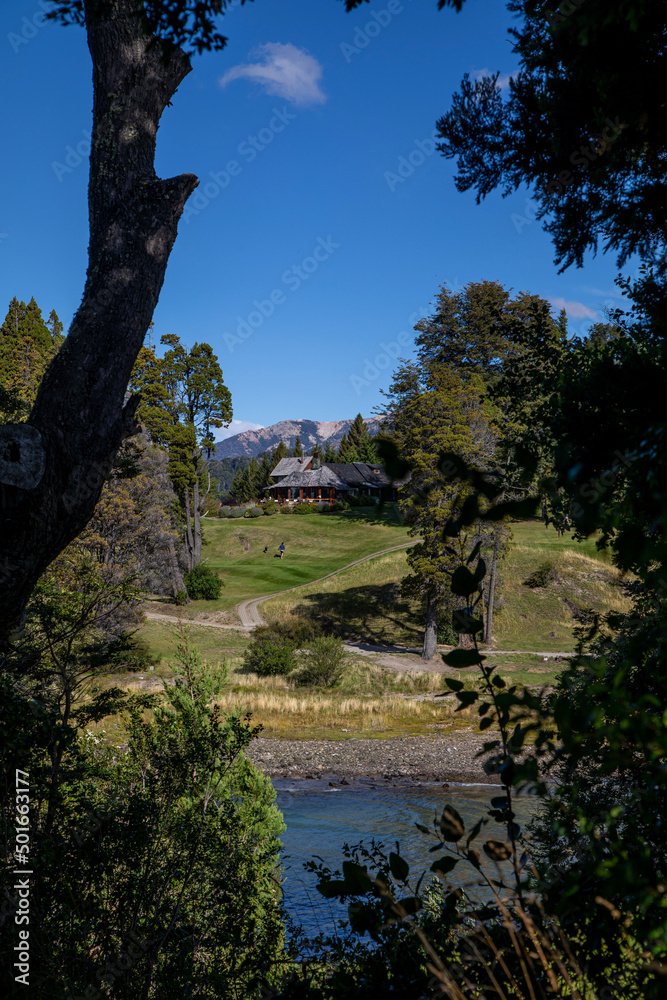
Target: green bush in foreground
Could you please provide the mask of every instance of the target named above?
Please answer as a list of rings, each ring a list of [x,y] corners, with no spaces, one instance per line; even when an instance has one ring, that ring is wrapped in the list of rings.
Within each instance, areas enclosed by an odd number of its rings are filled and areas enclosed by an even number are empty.
[[[31,658],[31,669],[17,681],[12,663],[5,659],[0,676],[0,816],[13,848],[16,832],[15,774],[20,768],[30,792],[30,857],[39,860],[30,879],[30,996],[52,1000],[120,998],[134,1000],[198,997],[261,999],[281,974],[284,938],[277,871],[280,834],[284,829],[271,784],[250,762],[244,752],[257,731],[236,716],[224,718],[210,704],[225,680],[188,647],[187,630],[176,655],[176,684],[167,688],[162,706],[149,697],[128,697],[110,688],[86,702],[73,696],[90,675],[90,646],[98,635],[82,596],[61,593],[44,599],[38,620],[30,608],[28,627],[37,651],[48,638],[51,649]],[[20,997],[23,986],[14,983],[16,955],[14,856],[8,851],[0,861],[0,967],[7,997]],[[124,748],[121,754],[102,732],[89,729],[111,712],[125,716]]]
[[[217,574],[206,564],[199,564],[190,572],[184,574],[184,581],[186,585],[189,597],[193,600],[215,600],[219,599],[223,583]]]
[[[343,643],[337,636],[321,636],[312,640],[307,647],[307,653],[303,659],[303,663],[298,672],[296,679],[299,684],[331,687],[339,679],[345,658],[345,649]]]

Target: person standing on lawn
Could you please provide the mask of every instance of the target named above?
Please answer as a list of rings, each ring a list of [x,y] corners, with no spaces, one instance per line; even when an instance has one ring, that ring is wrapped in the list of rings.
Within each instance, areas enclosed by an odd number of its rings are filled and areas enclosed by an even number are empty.
[[[284,555],[285,550],[285,546],[284,542],[282,542],[279,547],[280,557],[282,559]]]

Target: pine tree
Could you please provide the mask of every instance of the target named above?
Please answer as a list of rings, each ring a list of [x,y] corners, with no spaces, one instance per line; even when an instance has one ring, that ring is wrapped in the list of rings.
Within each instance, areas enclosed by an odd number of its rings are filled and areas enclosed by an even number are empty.
[[[349,441],[347,434],[343,434],[338,450],[336,460],[338,463],[347,464],[351,463],[357,460],[356,453]]]
[[[295,441],[294,447],[292,451],[292,457],[303,457],[304,453],[302,444],[299,435],[297,434]]]
[[[4,321],[0,327],[0,422],[25,419],[36,397],[39,386],[47,367],[63,342],[63,327],[55,311],[51,312],[48,321],[44,322],[41,311],[33,297],[28,304],[13,297]]]
[[[274,450],[271,457],[272,469],[276,467],[279,462],[284,458],[289,457],[289,451],[282,438],[281,438],[278,444]]]
[[[276,467],[270,461],[268,452],[264,452],[261,457],[261,461],[258,468],[257,491],[257,497],[263,496],[265,488],[272,484],[271,475],[272,468]]]
[[[252,457],[250,462],[246,470],[246,484],[247,484],[245,500],[247,502],[257,498],[259,490],[259,466],[256,457]]]
[[[377,455],[373,440],[368,430],[367,425],[359,412],[355,418],[351,425],[348,434],[349,446],[349,454],[356,456],[347,459],[347,461],[353,461],[373,463],[377,461]]]
[[[444,524],[457,513],[457,506],[465,497],[465,488],[452,476],[444,475],[438,464],[438,456],[444,451],[453,451],[470,461],[478,457],[478,426],[485,421],[479,385],[464,382],[456,373],[442,370],[437,366],[419,368],[412,362],[398,368],[389,393],[391,403],[393,436],[401,454],[411,463],[412,475],[410,483],[402,490],[401,509],[412,535],[421,537],[420,543],[408,550],[408,564],[412,573],[403,581],[404,594],[421,597],[427,608],[422,658],[429,661],[437,651],[438,619],[454,610],[450,588],[451,575],[457,563],[456,555],[443,537]]]
[[[168,449],[170,457],[169,469],[177,494],[181,500],[185,526],[185,554],[189,572],[200,562],[202,542],[201,520],[210,486],[208,462],[214,450],[214,429],[228,424],[232,416],[231,395],[224,383],[222,370],[210,345],[195,343],[191,349],[185,349],[176,335],[163,335],[160,342],[170,349],[159,359],[151,348],[142,347],[130,381],[130,390],[141,393],[142,401],[136,415],[147,428],[153,440]]]
[[[330,440],[326,440],[324,448],[323,459],[322,459],[324,463],[336,463],[338,459],[336,450]]]

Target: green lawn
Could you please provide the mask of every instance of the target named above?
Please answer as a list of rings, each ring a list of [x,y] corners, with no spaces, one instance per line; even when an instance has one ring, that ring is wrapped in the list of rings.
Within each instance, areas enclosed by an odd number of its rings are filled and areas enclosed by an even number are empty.
[[[346,515],[277,515],[249,518],[205,520],[203,558],[219,573],[225,584],[220,600],[195,602],[190,608],[210,612],[222,609],[230,609],[243,600],[276,592],[316,580],[351,562],[381,549],[400,544],[408,539],[406,527],[390,521],[361,516],[358,510]],[[284,560],[278,559],[278,547],[283,541],[286,548]]]
[[[620,578],[606,555],[597,551],[594,540],[577,543],[569,536],[558,537],[555,531],[538,522],[523,522],[512,525],[513,537],[509,551],[501,565],[493,643],[500,649],[528,650],[562,652],[573,650],[575,620],[567,601],[579,608],[602,612],[627,608],[627,601],[619,584]],[[329,580],[274,599],[261,606],[264,618],[275,619],[293,611],[311,617],[347,638],[418,646],[423,638],[422,612],[418,602],[404,600],[400,594],[400,582],[407,573],[406,552],[396,552],[351,569]],[[547,561],[552,565],[555,579],[543,588],[531,589],[524,581]]]

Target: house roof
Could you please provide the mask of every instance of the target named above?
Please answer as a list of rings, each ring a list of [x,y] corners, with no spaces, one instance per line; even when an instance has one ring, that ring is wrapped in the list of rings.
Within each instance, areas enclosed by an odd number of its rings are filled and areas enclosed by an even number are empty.
[[[272,478],[287,476],[296,472],[301,472],[308,468],[312,460],[312,456],[305,456],[301,458],[297,457],[286,457],[281,459],[271,473]]]
[[[316,470],[308,469],[301,472],[295,472],[287,476],[274,486],[268,488],[273,489],[278,487],[327,488],[333,488],[343,491],[351,489],[337,474],[325,465]]]
[[[381,465],[374,463],[323,463],[319,469],[314,470],[309,466],[312,456],[304,458],[305,466],[294,458],[284,458],[272,472],[272,477],[280,481],[275,484],[281,486],[309,488],[318,487],[334,487],[339,490],[348,490],[360,487],[369,487],[377,489],[390,485],[401,485],[409,480],[409,476],[401,480],[390,480]]]

